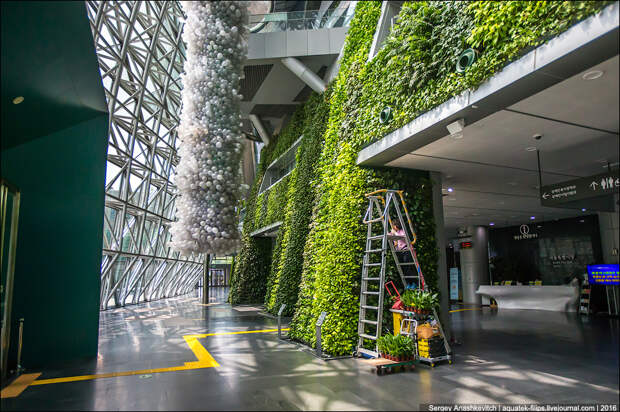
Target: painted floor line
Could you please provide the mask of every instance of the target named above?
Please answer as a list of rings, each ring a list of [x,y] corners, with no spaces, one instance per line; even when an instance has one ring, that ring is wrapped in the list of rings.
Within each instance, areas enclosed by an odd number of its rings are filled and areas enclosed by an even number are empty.
[[[22,374],[9,385],[2,390],[0,396],[2,399],[7,398],[11,398],[19,396],[35,379],[41,375],[41,373],[33,373],[29,374]]]
[[[183,338],[198,360],[199,361],[186,362],[181,366],[120,372],[116,372],[77,376],[58,378],[35,380],[40,374],[39,372],[31,383],[26,384],[20,391],[18,395],[28,386],[81,381],[114,377],[138,375],[200,369],[220,366],[219,364],[201,344],[198,339],[213,336],[243,334],[258,333],[277,332],[279,329],[266,329],[262,330],[257,330],[233,332],[221,332],[204,334],[184,335]],[[287,327],[281,331],[289,331]]]
[[[484,309],[479,307],[477,308],[470,308],[458,309],[449,311],[449,313],[459,312],[463,311],[476,310],[480,310]]]

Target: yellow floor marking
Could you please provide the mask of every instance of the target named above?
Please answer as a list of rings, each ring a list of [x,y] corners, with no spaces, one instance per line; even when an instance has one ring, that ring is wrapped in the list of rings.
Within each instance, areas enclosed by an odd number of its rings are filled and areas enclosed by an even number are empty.
[[[279,330],[277,329],[266,329],[264,330],[241,331],[237,332],[223,332],[204,334],[188,335],[184,335],[184,338],[204,338],[210,336],[232,335],[239,334],[261,333],[272,332],[276,332]],[[284,331],[288,331],[290,329],[288,328],[283,328],[280,330]]]
[[[197,337],[190,335],[185,335],[183,337],[187,344],[194,354],[198,360],[193,362],[184,362],[186,367],[198,368],[215,367],[219,367],[219,365],[199,341]]]
[[[459,312],[463,311],[476,310],[482,310],[482,308],[465,308],[463,309],[452,310],[448,312],[450,313]]]
[[[40,374],[36,374],[32,381],[25,385],[16,396],[24,390],[29,385],[40,385],[90,380],[104,378],[169,372],[198,369],[221,366],[217,362],[197,339],[212,336],[256,333],[277,332],[277,329],[266,329],[264,330],[258,330],[234,332],[225,332],[191,335],[184,335],[183,338],[198,360],[199,361],[185,362],[183,366],[178,366],[165,368],[149,369],[132,371],[104,373],[99,374],[76,376],[70,377],[35,380]],[[281,331],[287,331],[289,328],[285,328]]]
[[[0,396],[2,399],[7,398],[11,398],[19,396],[34,380],[42,374],[40,373],[33,373],[29,374],[24,374],[20,375],[17,379],[8,386],[2,389]]]

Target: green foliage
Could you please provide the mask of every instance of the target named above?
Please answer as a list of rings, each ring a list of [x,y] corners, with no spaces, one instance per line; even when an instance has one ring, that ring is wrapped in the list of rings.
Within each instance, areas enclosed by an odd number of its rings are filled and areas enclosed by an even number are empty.
[[[391,355],[397,357],[404,357],[411,356],[414,352],[414,342],[410,337],[403,335],[393,335],[390,333],[381,336],[377,341],[377,346],[380,353]]]
[[[325,351],[334,354],[352,353],[356,340],[359,305],[359,282],[366,229],[361,220],[368,202],[363,194],[379,188],[396,188],[406,190],[406,201],[421,241],[418,245],[418,253],[423,269],[433,284],[436,270],[437,252],[434,236],[434,224],[432,216],[432,187],[426,173],[392,169],[370,169],[356,166],[357,155],[367,138],[368,131],[374,127],[358,122],[370,99],[363,95],[365,76],[365,64],[381,7],[380,2],[361,2],[348,34],[341,70],[335,81],[324,145],[319,161],[312,225],[305,248],[305,256],[300,293],[290,333],[295,338],[314,345],[314,323],[323,310],[329,314],[322,328],[322,344]],[[355,44],[359,49],[354,52],[350,45]],[[397,273],[393,266],[389,272]]]
[[[275,142],[263,148],[257,176],[247,203],[247,211],[243,227],[244,241],[238,260],[243,262],[256,254],[259,242],[248,236],[251,232],[279,221],[283,221],[273,247],[268,256],[268,262],[261,262],[259,267],[248,265],[238,265],[231,279],[231,290],[229,301],[237,303],[253,303],[264,302],[268,311],[276,314],[282,302],[287,305],[285,315],[292,314],[297,299],[303,258],[303,249],[309,228],[312,206],[312,197],[311,182],[315,174],[315,166],[321,149],[327,116],[329,109],[329,91],[321,95],[313,94],[307,103],[298,108],[279,136],[273,138]],[[302,134],[303,138],[296,154],[296,166],[292,173],[261,194],[256,193],[261,184],[267,166],[285,152]],[[252,302],[238,298],[242,295],[252,297]],[[255,293],[244,292],[244,288],[259,291]],[[240,280],[248,277],[254,280],[250,283]]]
[[[282,242],[281,248],[277,251],[278,255],[274,254],[274,261],[269,281],[269,287],[265,302],[267,310],[276,314],[281,304],[287,304],[284,315],[292,315],[297,301],[303,261],[303,251],[310,225],[314,193],[311,184],[315,176],[315,166],[321,151],[327,118],[329,113],[329,103],[330,89],[323,95],[313,94],[305,106],[306,114],[306,120],[303,129],[303,138],[296,155],[296,167],[291,174],[284,217],[284,222],[278,237],[278,242]]]
[[[401,296],[401,301],[405,307],[415,307],[419,309],[426,310],[431,310],[439,304],[439,297],[438,293],[431,292],[418,289],[413,290],[409,289],[404,292]]]
[[[263,150],[257,178],[247,205],[244,235],[276,219],[284,222],[275,244],[272,267],[268,277],[261,278],[267,287],[265,304],[274,313],[281,303],[287,303],[289,311],[296,305],[289,335],[314,346],[314,323],[323,310],[329,314],[323,326],[323,349],[333,355],[351,353],[356,345],[361,266],[366,229],[361,221],[366,205],[365,193],[381,188],[402,189],[418,236],[416,248],[422,271],[432,293],[420,301],[420,305],[433,306],[437,300],[437,251],[432,210],[432,184],[427,173],[398,169],[370,169],[357,166],[356,161],[360,149],[467,89],[475,88],[525,52],[567,29],[572,24],[594,13],[610,2],[566,1],[509,1],[503,2],[413,1],[404,3],[398,19],[383,47],[372,60],[367,60],[381,8],[381,1],[357,2],[356,13],[348,32],[339,72],[324,100],[317,96],[300,108],[275,142]],[[297,168],[279,190],[257,196],[256,191],[267,165],[285,151],[303,132],[304,138],[297,154]],[[258,279],[242,272],[255,270],[247,263],[259,246],[254,239],[249,239],[235,265],[235,283],[244,278]],[[456,73],[456,58],[470,46],[477,50],[478,58],[463,74]],[[387,105],[394,110],[393,120],[383,125],[378,122],[379,113]],[[392,262],[387,269],[388,280],[400,281]],[[384,319],[389,319],[389,299],[384,300]],[[295,298],[298,283],[300,294]]]

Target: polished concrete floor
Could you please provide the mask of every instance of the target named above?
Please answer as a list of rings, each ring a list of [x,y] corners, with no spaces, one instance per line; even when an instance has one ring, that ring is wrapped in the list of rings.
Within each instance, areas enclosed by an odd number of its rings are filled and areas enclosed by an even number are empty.
[[[551,312],[465,308],[460,306],[451,315],[455,334],[462,345],[454,347],[456,357],[453,365],[443,364],[432,368],[420,364],[415,371],[381,376],[370,373],[369,367],[357,359],[319,360],[295,344],[279,340],[274,332],[220,334],[197,339],[220,366],[169,372],[150,373],[29,386],[18,398],[2,399],[1,410],[344,410],[416,410],[420,403],[573,403],[618,403],[618,319],[590,318]],[[201,305],[198,297],[192,295],[102,312],[101,318],[99,355],[96,360],[45,371],[39,379],[172,367],[197,360],[185,339],[186,335],[273,329],[277,320],[250,306],[233,307],[224,303],[227,290],[213,287],[211,294],[212,306]]]

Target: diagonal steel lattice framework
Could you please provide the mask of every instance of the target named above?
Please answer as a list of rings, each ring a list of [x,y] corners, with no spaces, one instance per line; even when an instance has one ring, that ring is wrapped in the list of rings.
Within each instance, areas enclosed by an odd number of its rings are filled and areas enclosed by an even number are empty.
[[[189,293],[201,279],[204,256],[195,254],[185,257],[167,247],[170,236],[169,227],[174,217],[177,192],[171,179],[179,161],[177,132],[181,102],[181,73],[185,58],[185,52],[182,40],[183,13],[178,1],[87,1],[86,3],[110,115],[107,165],[100,309],[104,309]]]

